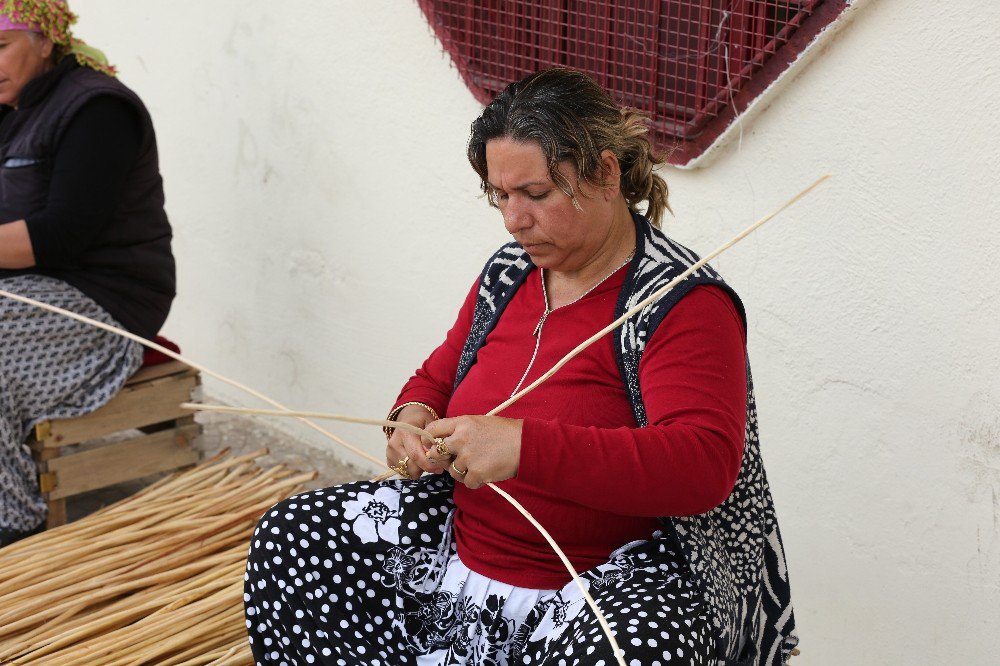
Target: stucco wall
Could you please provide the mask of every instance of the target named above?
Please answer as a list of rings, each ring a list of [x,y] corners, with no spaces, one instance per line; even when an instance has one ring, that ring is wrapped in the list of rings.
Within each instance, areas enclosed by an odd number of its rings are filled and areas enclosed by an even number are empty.
[[[786,542],[804,654],[800,664],[994,664],[1000,649],[1000,282],[997,277],[1000,78],[995,55],[1000,47],[998,4],[874,0],[777,96],[705,170],[667,172],[675,214],[668,231],[701,252],[714,247],[823,172],[836,175],[832,183],[715,263],[746,300],[765,456]],[[299,0],[293,3],[214,1],[74,0],[80,36],[103,48],[149,105],[156,123],[180,273],[180,294],[165,330],[190,356],[299,408],[381,417],[410,372],[442,336],[484,258],[506,237],[499,218],[478,196],[476,179],[463,158],[467,127],[479,109],[436,44],[415,3],[405,0]],[[335,426],[336,431],[380,456],[384,440],[377,429]],[[339,457],[339,449],[283,421],[278,425]],[[247,405],[242,395],[209,381],[212,396]]]

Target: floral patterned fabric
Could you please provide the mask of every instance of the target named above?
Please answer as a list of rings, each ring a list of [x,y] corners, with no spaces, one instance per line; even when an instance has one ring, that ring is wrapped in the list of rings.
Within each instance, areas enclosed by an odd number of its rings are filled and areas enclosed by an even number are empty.
[[[417,666],[535,664],[615,664],[610,645],[574,582],[558,590],[530,590],[496,582],[467,569],[456,556],[451,531],[453,482],[450,477],[427,476],[417,481],[399,480],[385,484],[359,482],[301,494],[275,506],[260,521],[251,544],[245,588],[247,627],[257,664],[320,664],[389,666],[412,664]],[[649,540],[632,543],[613,553],[608,562],[582,574],[583,582],[609,621],[628,664],[714,664],[715,640],[704,601],[669,537],[656,532]]]

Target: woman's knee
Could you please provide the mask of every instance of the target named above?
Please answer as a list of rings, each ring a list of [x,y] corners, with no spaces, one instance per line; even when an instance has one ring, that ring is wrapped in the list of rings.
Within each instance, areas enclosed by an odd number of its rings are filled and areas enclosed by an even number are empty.
[[[250,548],[250,561],[266,560],[276,565],[293,566],[294,558],[300,558],[305,552],[332,551],[340,549],[344,539],[338,538],[343,530],[342,516],[345,502],[349,501],[356,493],[353,487],[360,484],[346,484],[327,488],[304,492],[281,501],[269,509],[259,520],[255,529]]]
[[[304,528],[309,529],[310,525],[319,525],[314,521],[319,519],[307,499],[312,494],[308,492],[285,499],[271,507],[258,521],[251,541],[248,559],[250,564],[266,563],[269,569],[271,564],[280,566],[295,548],[299,535]]]

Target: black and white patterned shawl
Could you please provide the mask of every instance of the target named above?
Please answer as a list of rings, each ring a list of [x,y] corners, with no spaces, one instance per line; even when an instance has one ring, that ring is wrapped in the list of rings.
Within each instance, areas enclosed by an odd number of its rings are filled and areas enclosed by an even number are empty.
[[[713,510],[696,516],[662,518],[665,525],[672,531],[713,612],[720,639],[720,662],[729,666],[783,665],[797,642],[785,558],[774,509],[760,454],[754,392],[748,363],[747,370],[747,416],[744,454],[740,474],[729,498]],[[707,265],[658,300],[649,305],[614,332],[616,360],[639,427],[648,425],[639,382],[638,368],[646,343],[668,312],[686,293],[699,284],[715,284],[729,293],[746,323],[743,306],[737,294]],[[472,326],[459,361],[455,387],[464,379],[476,356],[518,288],[534,268],[526,252],[514,242],[503,246],[486,264],[481,277]],[[698,256],[652,227],[644,217],[633,214],[637,232],[637,247],[616,306],[616,318],[698,261]]]

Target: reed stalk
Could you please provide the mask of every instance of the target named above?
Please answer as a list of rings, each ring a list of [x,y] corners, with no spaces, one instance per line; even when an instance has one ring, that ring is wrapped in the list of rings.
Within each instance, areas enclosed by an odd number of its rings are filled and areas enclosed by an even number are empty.
[[[242,590],[247,548],[257,521],[274,503],[297,492],[316,474],[300,474],[281,466],[262,471],[253,462],[268,452],[262,450],[241,456],[217,456],[185,472],[174,474],[134,495],[74,523],[39,534],[0,551],[0,663],[31,666],[72,666],[85,663],[107,666],[139,666],[146,663],[179,666],[252,664],[243,614]]]

